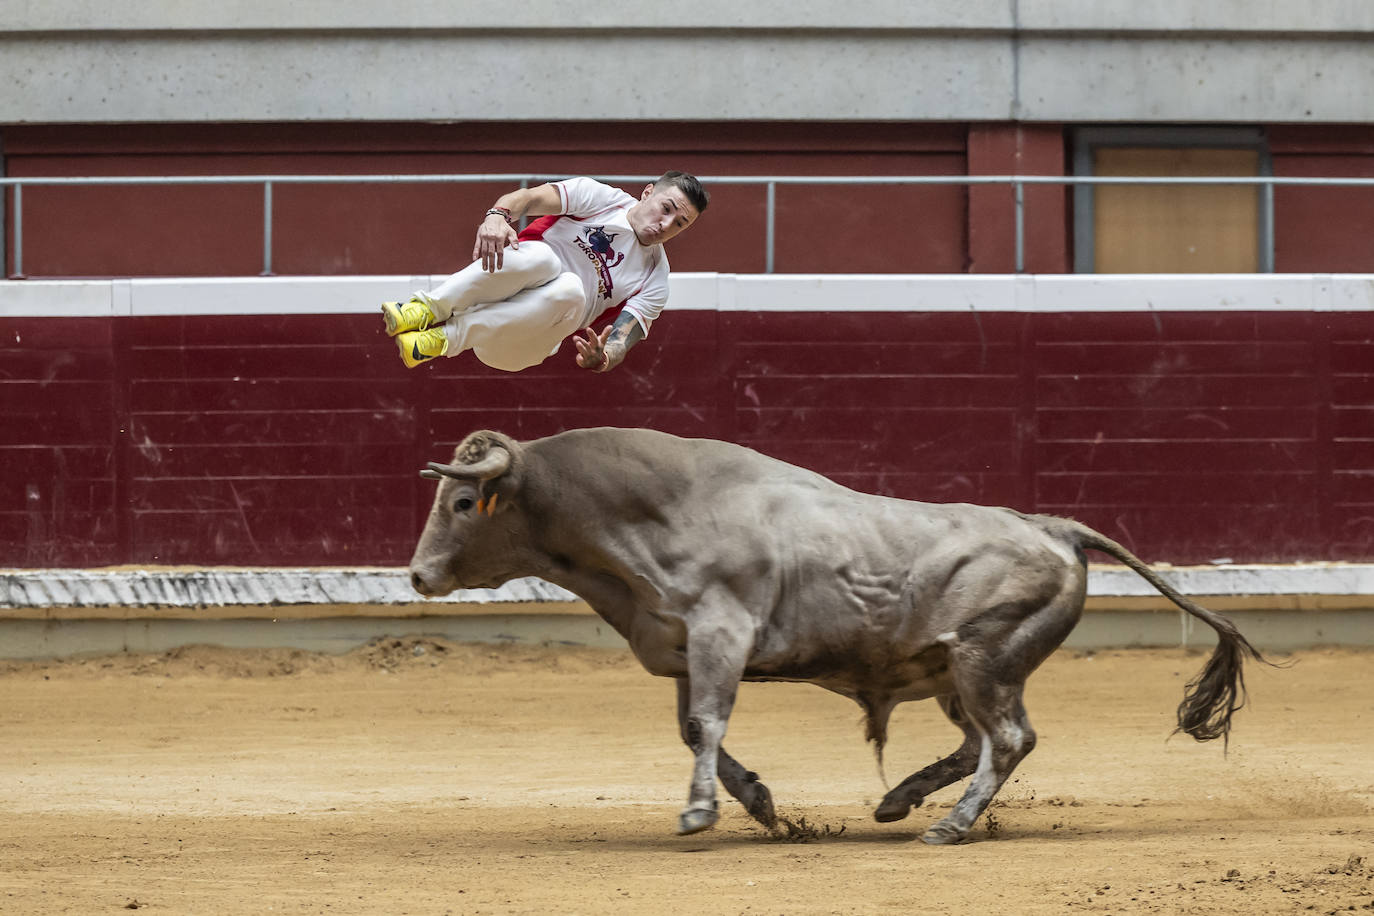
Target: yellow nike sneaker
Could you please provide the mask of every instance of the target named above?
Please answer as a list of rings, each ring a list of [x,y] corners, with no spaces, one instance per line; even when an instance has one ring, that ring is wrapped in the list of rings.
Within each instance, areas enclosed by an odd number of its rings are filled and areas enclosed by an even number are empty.
[[[433,300],[423,292],[417,292],[406,302],[384,302],[381,307],[385,322],[387,335],[394,337],[402,332],[428,329],[438,319],[433,309]]]
[[[407,367],[412,368],[447,353],[449,342],[443,328],[430,328],[425,330],[401,332],[395,339],[402,359]]]

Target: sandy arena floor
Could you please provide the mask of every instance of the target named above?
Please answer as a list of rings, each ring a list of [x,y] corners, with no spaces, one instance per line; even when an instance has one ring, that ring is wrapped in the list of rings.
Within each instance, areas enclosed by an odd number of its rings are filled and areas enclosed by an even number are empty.
[[[1374,909],[1374,651],[1308,651],[1289,670],[1250,669],[1251,705],[1239,715],[1230,751],[1169,734],[1184,684],[1203,659],[1180,651],[1059,654],[1030,680],[1027,703],[1041,741],[963,846],[934,848],[914,839],[954,801],[961,787],[950,787],[898,824],[876,824],[869,813],[884,791],[852,703],[805,685],[745,685],[726,746],[770,785],[781,812],[815,834],[806,842],[770,838],[730,799],[716,830],[684,839],[673,834],[691,763],[675,732],[672,683],[648,676],[624,653],[467,646],[411,640],[384,642],[344,657],[207,649],[51,663],[0,664],[0,913],[111,913],[134,908],[158,913],[541,914],[1206,913],[1369,912]],[[930,702],[898,708],[886,760],[891,783],[955,747],[957,733]]]

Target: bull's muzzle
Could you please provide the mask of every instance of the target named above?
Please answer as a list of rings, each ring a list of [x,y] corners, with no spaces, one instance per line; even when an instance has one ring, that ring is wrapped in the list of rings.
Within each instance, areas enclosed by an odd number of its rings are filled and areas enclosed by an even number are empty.
[[[448,593],[451,589],[436,581],[434,576],[427,578],[423,571],[412,569],[410,577],[411,586],[416,592],[426,597],[437,597]]]

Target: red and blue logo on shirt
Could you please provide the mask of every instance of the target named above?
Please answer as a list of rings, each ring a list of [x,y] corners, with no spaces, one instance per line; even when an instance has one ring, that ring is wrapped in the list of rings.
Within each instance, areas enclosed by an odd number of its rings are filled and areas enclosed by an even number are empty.
[[[576,239],[576,244],[596,263],[600,277],[600,294],[602,298],[610,299],[613,291],[613,282],[609,270],[620,264],[626,255],[614,251],[612,245],[617,233],[612,234],[605,231],[604,225],[581,227],[581,237]]]

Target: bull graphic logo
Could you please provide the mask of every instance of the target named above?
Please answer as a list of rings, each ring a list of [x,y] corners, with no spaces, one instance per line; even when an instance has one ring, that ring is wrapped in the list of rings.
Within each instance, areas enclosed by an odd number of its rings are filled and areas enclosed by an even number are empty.
[[[612,244],[616,234],[609,234],[604,231],[604,226],[594,226],[583,230],[593,251],[600,255],[605,256],[613,253]]]
[[[624,260],[624,253],[618,253],[613,250],[612,244],[618,233],[606,233],[604,225],[586,227],[581,231],[586,240],[578,239],[578,245],[596,265],[600,277],[599,290],[600,296],[607,299],[611,298],[614,287],[610,271]]]

